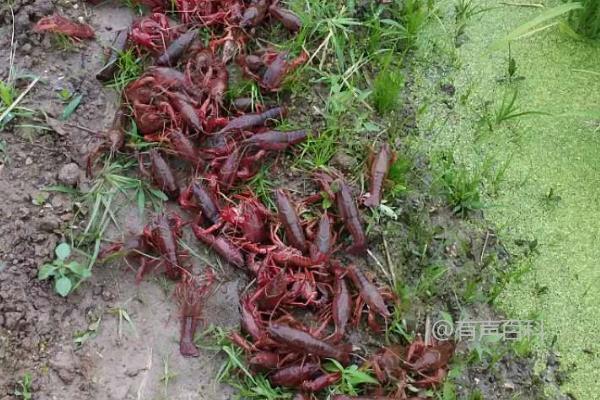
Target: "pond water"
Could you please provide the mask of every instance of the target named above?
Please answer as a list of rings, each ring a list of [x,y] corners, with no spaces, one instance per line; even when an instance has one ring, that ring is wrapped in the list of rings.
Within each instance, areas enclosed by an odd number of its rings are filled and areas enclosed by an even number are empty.
[[[429,106],[418,123],[430,135],[421,145],[430,153],[449,148],[460,162],[476,172],[483,165],[493,163],[499,171],[502,165],[508,165],[496,196],[486,199],[485,217],[495,225],[509,250],[523,252],[514,242],[524,239],[536,244],[532,258],[521,262],[520,268],[531,270],[508,287],[499,300],[501,307],[514,318],[539,318],[544,322],[546,346],[556,340],[554,349],[560,354],[561,369],[569,376],[562,389],[581,399],[595,399],[600,388],[600,275],[599,260],[600,212],[600,46],[573,40],[554,27],[513,43],[510,48],[517,67],[514,82],[508,83],[505,78],[508,70],[508,47],[490,50],[490,44],[541,13],[544,9],[501,5],[494,1],[477,1],[478,6],[491,9],[470,18],[464,33],[455,40],[456,21],[442,20],[433,28],[421,56],[426,67],[414,78],[421,104]],[[530,114],[495,124],[495,112],[504,97],[511,95],[517,89],[516,111],[542,111],[548,115]],[[451,83],[456,87],[455,102],[451,108],[440,104],[435,97],[441,83]],[[493,130],[480,121],[486,115],[492,122]],[[454,2],[443,2],[443,7],[453,8]],[[440,15],[454,15],[451,10]],[[492,178],[487,174],[488,188]],[[548,7],[559,2],[546,2]]]

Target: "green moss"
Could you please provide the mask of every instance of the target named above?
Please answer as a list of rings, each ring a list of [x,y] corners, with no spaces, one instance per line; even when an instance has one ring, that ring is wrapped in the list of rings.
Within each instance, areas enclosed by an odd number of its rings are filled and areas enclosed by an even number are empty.
[[[430,154],[451,150],[458,161],[475,167],[491,157],[500,164],[510,159],[496,197],[486,199],[485,217],[499,228],[502,239],[512,252],[523,252],[514,242],[520,239],[537,240],[539,253],[533,256],[531,271],[509,285],[498,299],[500,306],[517,319],[539,315],[544,323],[547,345],[556,337],[556,348],[561,354],[561,365],[568,377],[562,388],[579,399],[595,399],[600,389],[600,269],[597,264],[600,257],[600,147],[599,122],[590,116],[600,114],[599,47],[564,36],[554,28],[512,43],[512,53],[522,79],[509,82],[506,78],[509,65],[508,48],[491,52],[489,45],[520,25],[532,19],[541,11],[533,8],[500,6],[478,15],[469,21],[462,37],[462,46],[455,48],[451,18],[446,17],[444,31],[438,26],[432,27],[431,40],[425,42],[417,54],[425,61],[413,70],[420,108],[427,107],[418,122],[422,132],[428,135],[420,144]],[[526,110],[544,112],[550,115],[530,114],[511,119],[491,129],[482,122],[509,89],[519,91],[518,103]],[[441,82],[452,82],[457,90],[452,107],[447,106],[448,96],[438,89]],[[452,16],[454,2],[446,1],[441,4],[440,15]],[[496,1],[480,1],[482,8],[497,6]],[[552,207],[548,206],[548,193],[552,194]]]

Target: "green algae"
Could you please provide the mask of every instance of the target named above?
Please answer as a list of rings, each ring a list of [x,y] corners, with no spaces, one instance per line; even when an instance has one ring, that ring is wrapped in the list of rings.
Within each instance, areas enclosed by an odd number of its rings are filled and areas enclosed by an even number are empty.
[[[500,236],[511,251],[519,251],[516,240],[537,240],[539,253],[527,262],[532,270],[508,286],[498,300],[500,307],[514,318],[538,318],[544,322],[544,340],[560,354],[561,368],[569,377],[561,388],[579,399],[595,399],[600,389],[600,268],[597,264],[600,257],[600,121],[594,117],[600,115],[600,46],[571,39],[554,28],[512,43],[511,53],[517,64],[516,76],[525,77],[508,82],[508,52],[506,48],[492,51],[490,45],[540,13],[540,9],[499,5],[493,1],[475,1],[478,6],[490,9],[469,20],[465,33],[456,39],[453,2],[441,2],[438,21],[425,36],[416,58],[420,60],[412,71],[419,109],[419,124],[423,137],[420,147],[432,155],[443,149],[449,151],[467,168],[477,172],[484,165],[508,163],[497,194],[486,198],[485,218],[498,227]],[[503,97],[514,90],[518,91],[517,111],[534,111],[548,114],[530,114],[496,123],[495,114]],[[439,87],[446,82],[457,87],[452,103]],[[495,175],[487,173],[485,189],[490,188]]]

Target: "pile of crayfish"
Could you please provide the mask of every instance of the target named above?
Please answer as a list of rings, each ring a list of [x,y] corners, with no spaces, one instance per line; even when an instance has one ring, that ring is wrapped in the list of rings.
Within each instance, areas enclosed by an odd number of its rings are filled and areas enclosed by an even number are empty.
[[[258,25],[277,20],[293,35],[303,27],[299,17],[273,0],[219,0],[137,0],[152,9],[152,14],[136,20],[128,31],[118,32],[106,65],[96,75],[101,81],[113,78],[118,66],[119,53],[128,47],[153,62],[141,76],[127,85],[122,94],[123,104],[116,113],[112,127],[96,141],[87,158],[88,174],[93,174],[95,161],[102,153],[126,151],[127,145],[125,135],[127,116],[131,116],[140,135],[151,145],[151,150],[138,154],[141,174],[180,207],[181,213],[157,213],[140,234],[103,248],[100,259],[116,252],[139,261],[136,276],[138,282],[160,266],[166,277],[178,282],[174,294],[181,308],[180,353],[188,358],[200,356],[193,340],[205,301],[217,278],[213,269],[207,266],[202,274],[194,274],[178,241],[187,226],[197,239],[225,262],[246,273],[253,284],[240,296],[241,332],[230,332],[229,339],[244,352],[251,371],[265,375],[273,385],[296,389],[298,399],[315,399],[317,393],[341,381],[342,372],[324,368],[329,358],[344,366],[359,362],[363,369],[372,370],[378,383],[365,387],[366,396],[333,395],[333,399],[425,399],[418,394],[441,383],[454,350],[453,342],[423,342],[420,338],[406,347],[395,345],[374,350],[349,342],[349,333],[364,323],[374,334],[382,333],[393,316],[398,300],[393,292],[351,260],[366,253],[368,244],[361,216],[361,207],[379,207],[387,174],[396,157],[389,144],[382,143],[371,161],[369,192],[359,197],[342,174],[332,168],[314,175],[315,193],[301,199],[298,193],[278,188],[273,194],[276,210],[267,208],[244,183],[255,176],[265,158],[290,149],[318,133],[305,129],[284,132],[273,127],[288,113],[284,106],[260,104],[249,98],[226,99],[231,70],[237,67],[246,78],[255,80],[265,94],[279,91],[289,74],[310,59],[305,51],[295,55],[269,47],[246,51]],[[44,20],[37,30],[60,32],[83,38],[94,37],[90,27],[77,25],[58,15]],[[208,28],[212,39],[201,41],[199,30]],[[176,24],[165,14],[174,10],[180,21]],[[331,209],[318,206],[326,201],[334,205]],[[144,254],[155,254],[151,260]]]

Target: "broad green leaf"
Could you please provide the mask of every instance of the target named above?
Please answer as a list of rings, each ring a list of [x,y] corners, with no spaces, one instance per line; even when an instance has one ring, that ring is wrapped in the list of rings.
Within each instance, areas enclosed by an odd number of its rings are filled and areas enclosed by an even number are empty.
[[[88,268],[75,261],[72,261],[66,265],[66,267],[79,277],[83,279],[88,278],[92,275]]]
[[[54,264],[45,264],[39,269],[38,274],[38,279],[40,280],[44,280],[52,276],[57,268]]]
[[[61,243],[56,247],[55,252],[56,255],[59,260],[65,260],[70,256],[71,252],[70,246],[66,243]]]
[[[346,377],[353,385],[353,386],[362,384],[367,383],[374,384],[378,384],[378,381],[373,377],[367,373],[363,371],[358,370],[357,366],[353,365],[345,370],[343,373]]]
[[[81,95],[77,95],[79,96],[74,97],[64,109],[62,114],[61,116],[61,120],[67,120],[77,108],[80,104],[83,96]]]
[[[64,276],[59,279],[55,281],[55,289],[58,294],[64,297],[68,295],[71,290],[72,286],[72,284],[71,280],[67,277]]]

